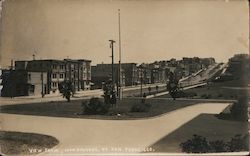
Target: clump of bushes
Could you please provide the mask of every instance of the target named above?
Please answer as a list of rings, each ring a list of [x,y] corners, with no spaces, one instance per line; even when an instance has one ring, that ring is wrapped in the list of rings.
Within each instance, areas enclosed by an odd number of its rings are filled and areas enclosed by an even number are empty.
[[[205,153],[209,152],[210,148],[209,144],[205,137],[204,137],[197,135],[193,135],[193,138],[188,140],[187,141],[180,144],[180,148],[181,147],[183,152],[190,153]]]
[[[111,107],[107,105],[102,101],[98,98],[91,98],[87,103],[86,101],[82,103],[82,114],[95,115],[101,115],[105,114],[109,111],[109,107]]]
[[[151,105],[147,103],[139,103],[135,104],[131,107],[130,112],[148,112],[151,107]]]
[[[236,136],[232,137],[230,141],[226,142],[222,141],[224,140],[207,141],[207,140],[205,137],[197,135],[193,135],[193,138],[186,141],[180,144],[180,148],[181,147],[183,152],[190,153],[205,153],[224,152],[233,152],[244,151],[248,150],[248,139],[247,135],[243,136],[239,135],[234,135]]]

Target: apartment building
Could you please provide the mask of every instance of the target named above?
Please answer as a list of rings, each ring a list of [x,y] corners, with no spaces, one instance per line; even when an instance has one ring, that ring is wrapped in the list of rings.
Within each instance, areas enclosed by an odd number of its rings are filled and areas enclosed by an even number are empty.
[[[72,84],[74,92],[75,91],[86,90],[90,89],[91,75],[91,61],[82,59],[76,60],[67,59],[61,60],[50,59],[46,60],[39,60],[19,61],[15,61],[15,69],[18,70],[25,70],[31,72],[46,72],[47,74],[47,79],[46,94],[57,93],[59,92],[59,84],[65,81],[70,81]]]

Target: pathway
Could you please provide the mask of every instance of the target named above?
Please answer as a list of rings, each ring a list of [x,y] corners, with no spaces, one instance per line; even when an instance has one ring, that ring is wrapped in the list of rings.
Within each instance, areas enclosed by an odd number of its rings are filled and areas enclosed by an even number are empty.
[[[51,150],[50,154],[77,154],[85,152],[88,153],[110,152],[115,153],[127,152],[136,153],[155,143],[156,142],[167,135],[176,130],[183,125],[202,113],[217,114],[224,110],[228,105],[228,103],[205,103],[201,104],[185,107],[154,118],[137,120],[102,120],[80,119],[49,117],[33,116],[26,115],[0,114],[2,130],[39,133],[54,136],[61,142],[53,149],[55,153]],[[89,149],[91,152],[87,152]]]

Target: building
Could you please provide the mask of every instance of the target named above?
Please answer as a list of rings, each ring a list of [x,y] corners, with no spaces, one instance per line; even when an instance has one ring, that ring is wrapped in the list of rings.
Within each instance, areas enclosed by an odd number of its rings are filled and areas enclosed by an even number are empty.
[[[11,70],[4,70],[2,76],[3,80],[2,81],[3,87],[1,96],[10,97],[22,96],[39,95],[43,96],[42,95],[46,94],[47,88],[47,73],[45,72],[29,72],[25,70],[13,70],[9,69]]]
[[[0,95],[1,97],[2,87],[3,89],[2,80],[2,69],[0,67]]]
[[[48,60],[41,60],[19,61],[15,61],[15,69],[18,70],[25,70],[31,72],[46,72],[47,74],[47,79],[46,94],[57,93],[59,92],[59,84],[65,81],[70,81],[72,84],[74,91],[86,90],[90,89],[91,81],[91,61],[82,59],[76,60],[67,59],[61,60],[50,59]]]
[[[92,72],[91,77],[92,81],[94,84],[93,88],[102,88],[104,83],[106,83],[110,81],[112,81],[112,64],[97,64],[96,66],[92,66],[91,68]],[[114,64],[114,83],[117,84],[118,84],[119,79],[118,74],[119,76],[119,64]],[[124,70],[122,67],[120,78],[121,86],[125,86],[125,80],[126,76],[125,75]]]
[[[73,89],[76,91],[85,90],[89,90],[91,86],[91,61],[89,60],[83,60],[85,59],[77,60],[65,59],[65,80],[67,81],[71,81],[72,83]]]
[[[144,64],[142,64],[138,66],[139,78],[139,83],[147,84],[151,84],[152,82],[152,71],[148,64],[142,63]]]
[[[138,84],[139,80],[139,75],[137,65],[136,63],[122,63],[121,66],[124,71],[125,77],[125,86],[133,86]]]
[[[92,80],[96,88],[101,88],[102,84],[106,82],[107,81],[111,81],[112,79],[112,64],[97,64],[96,66],[92,66]],[[136,64],[137,63],[122,63],[121,66],[121,86],[133,86],[138,84],[139,82],[139,77],[138,70]],[[117,84],[119,80],[118,78],[119,72],[119,64],[114,64],[114,82]]]

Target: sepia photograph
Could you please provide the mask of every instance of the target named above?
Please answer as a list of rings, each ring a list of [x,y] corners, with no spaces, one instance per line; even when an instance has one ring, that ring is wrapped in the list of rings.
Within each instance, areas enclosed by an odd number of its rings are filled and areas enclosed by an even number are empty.
[[[211,155],[249,155],[250,100],[250,39],[250,2],[246,0],[0,0],[0,155],[13,156],[19,155],[38,156],[107,156],[111,155],[130,156],[150,155],[154,156]]]

